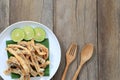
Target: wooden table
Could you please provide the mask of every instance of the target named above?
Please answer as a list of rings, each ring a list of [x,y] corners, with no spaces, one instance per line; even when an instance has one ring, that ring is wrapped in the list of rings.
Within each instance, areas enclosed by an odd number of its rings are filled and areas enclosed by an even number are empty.
[[[78,52],[77,57],[74,62],[70,65],[69,70],[67,74],[66,80],[71,80],[80,61],[80,52],[82,48],[85,44],[89,42],[94,44],[95,48],[94,53],[94,55],[90,61],[83,67],[81,72],[79,75],[78,80],[120,80],[120,28],[120,0],[0,0],[0,32],[2,31],[8,26],[13,23],[18,22],[16,21],[31,20],[36,21],[44,24],[47,26],[54,32],[58,39],[60,43],[62,51],[61,63],[59,68],[57,72],[52,79],[53,80],[60,80],[64,70],[65,66],[65,53],[67,49],[71,42],[76,41],[78,44]]]

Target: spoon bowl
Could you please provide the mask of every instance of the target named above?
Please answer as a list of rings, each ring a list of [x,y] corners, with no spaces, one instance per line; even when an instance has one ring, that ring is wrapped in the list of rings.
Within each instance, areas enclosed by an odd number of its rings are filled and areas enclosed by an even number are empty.
[[[90,44],[86,44],[84,48],[82,49],[81,56],[81,63],[85,63],[87,61],[92,57],[93,53],[93,48],[94,50],[93,44],[89,43]]]

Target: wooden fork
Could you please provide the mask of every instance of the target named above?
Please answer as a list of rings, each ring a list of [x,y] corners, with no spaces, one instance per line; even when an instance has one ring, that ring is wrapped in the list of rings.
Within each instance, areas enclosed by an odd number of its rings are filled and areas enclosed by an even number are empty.
[[[77,50],[77,44],[76,43],[72,43],[69,48],[66,54],[66,66],[61,80],[65,80],[65,77],[69,66],[71,62],[75,59]]]

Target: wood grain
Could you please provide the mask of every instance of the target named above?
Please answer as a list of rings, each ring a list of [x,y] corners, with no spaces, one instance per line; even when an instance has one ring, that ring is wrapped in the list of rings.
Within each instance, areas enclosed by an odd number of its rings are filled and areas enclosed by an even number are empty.
[[[120,53],[119,55],[120,49],[120,22],[119,24],[120,18],[120,0],[0,0],[0,32],[4,30],[8,25],[18,21],[29,20],[40,22],[44,24],[50,28],[54,32],[58,39],[60,43],[62,51],[62,54],[60,66],[57,72],[52,79],[53,80],[61,80],[61,77],[63,73],[65,66],[65,54],[67,50],[67,49],[71,42],[77,42],[78,44],[78,52],[77,57],[74,62],[70,65],[69,70],[67,74],[66,80],[71,80],[77,68],[80,63],[80,52],[82,48],[85,44],[89,42],[94,44],[95,49],[93,58],[88,62],[84,66],[81,71],[77,80],[119,80],[120,78]]]
[[[57,36],[58,37],[61,44],[62,50],[62,55],[61,64],[59,69],[56,75],[60,75],[58,76],[54,76],[54,80],[60,80],[61,76],[61,75],[63,72],[65,64],[65,52],[68,46],[72,41],[76,41],[78,43],[79,49],[79,53],[77,58],[70,67],[67,75],[66,80],[71,80],[77,68],[76,66],[78,66],[80,61],[80,51],[84,44],[90,42],[94,44],[95,46],[94,56],[92,60],[85,66],[84,67],[81,73],[80,75],[79,73],[79,80],[97,80],[98,78],[98,74],[97,67],[98,69],[97,62],[97,24],[96,19],[97,21],[96,6],[96,0],[62,0],[55,0],[54,3],[54,30]]]
[[[120,11],[119,13],[120,5],[119,7],[120,0],[98,0],[98,45],[99,61],[99,80],[119,80],[120,78],[120,65],[119,58],[120,60],[119,49],[119,36],[120,38],[119,33],[120,27],[119,22],[120,18],[119,17]]]
[[[89,42],[94,44],[94,48],[95,48],[94,52],[94,56],[92,58],[83,68],[80,74],[79,75],[79,80],[98,80],[98,67],[97,63],[98,65],[97,60],[97,15],[96,10],[97,12],[96,4],[96,0],[77,0],[77,17],[78,33],[76,34],[79,34],[77,38],[80,48],[80,50],[81,50],[83,46],[87,43],[89,43]],[[80,57],[80,56],[78,56],[78,63],[79,65]]]
[[[49,1],[43,0],[10,0],[10,24],[11,24],[18,21],[29,20],[40,22],[44,24],[50,28],[51,29],[53,29],[53,7],[51,6],[53,6],[52,2],[53,4],[52,0],[47,0]]]
[[[57,73],[56,74],[53,79],[56,80],[61,80],[61,77],[65,67],[65,54],[67,50],[67,49],[71,42],[76,41],[77,35],[73,35],[76,34],[77,27],[76,22],[76,17],[75,13],[76,5],[76,1],[74,0],[54,0],[54,31],[58,38],[60,42],[62,51],[61,63]],[[65,80],[71,80],[73,76],[74,72],[72,71],[75,71],[77,67],[77,58],[70,66],[68,70],[67,76]]]
[[[0,32],[4,30],[9,24],[9,0],[0,0]]]

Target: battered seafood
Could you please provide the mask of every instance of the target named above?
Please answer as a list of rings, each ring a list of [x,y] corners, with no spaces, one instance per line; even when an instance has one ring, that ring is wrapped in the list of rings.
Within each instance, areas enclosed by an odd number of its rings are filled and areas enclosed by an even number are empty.
[[[48,59],[48,49],[43,45],[39,43],[34,43],[34,42],[33,38],[32,40],[28,42],[24,41],[22,41],[16,44],[11,44],[7,46],[6,50],[10,52],[13,56],[11,56],[7,61],[8,66],[9,64],[9,68],[3,73],[7,74],[14,73],[21,75],[20,79],[18,80],[30,80],[30,75],[36,77],[34,76],[40,75],[38,76],[42,76],[44,75],[44,71],[46,67],[46,66],[50,64],[50,61],[46,60]]]

